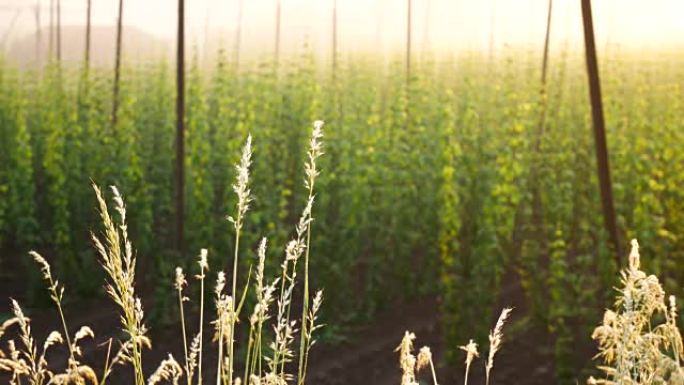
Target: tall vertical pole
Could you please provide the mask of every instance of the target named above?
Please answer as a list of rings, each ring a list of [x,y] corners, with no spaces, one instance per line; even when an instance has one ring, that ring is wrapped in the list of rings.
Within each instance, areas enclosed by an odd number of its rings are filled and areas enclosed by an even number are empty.
[[[36,35],[35,48],[35,57],[37,65],[40,66],[41,64],[41,52],[42,46],[41,48],[42,42],[41,26],[40,13],[40,0],[36,1],[35,12]]]
[[[204,38],[202,47],[203,53],[203,61],[206,68],[209,64],[209,51],[210,29],[210,17],[211,11],[210,7],[207,7],[207,11],[205,16],[204,31]]]
[[[281,17],[281,0],[277,0],[276,9],[276,20],[275,43],[275,51],[274,56],[276,68],[277,68],[279,60],[280,52]]]
[[[184,158],[185,114],[185,49],[184,38],[185,34],[184,5],[184,0],[178,0],[178,19],[177,42],[177,86],[176,109],[176,182],[175,188],[176,192],[176,246],[179,253],[182,253],[184,248]]]
[[[424,57],[429,50],[430,41],[429,38],[430,27],[431,7],[431,0],[426,0],[425,16],[424,20],[423,31],[423,41],[422,48],[423,52],[422,53]]]
[[[332,21],[332,75],[334,80],[336,78],[337,64],[337,52],[338,48],[337,46],[338,42],[337,41],[338,37],[337,24],[337,0],[333,0]]]
[[[87,0],[86,25],[86,39],[85,44],[84,63],[85,73],[87,78],[89,72],[90,62],[91,38],[91,26],[92,4],[92,0]]]
[[[553,4],[553,0],[549,0],[548,2],[547,23],[543,55],[542,66],[541,84],[544,92],[546,91],[546,83],[549,51],[550,37],[552,17]]]
[[[488,52],[488,56],[489,64],[492,65],[493,63],[494,49],[495,31],[496,9],[496,0],[491,0],[490,24],[489,47]]]
[[[54,30],[55,22],[54,18],[55,4],[55,0],[50,0],[49,7],[49,27],[48,40],[49,38],[48,47],[48,62],[53,59],[54,51]]]
[[[382,42],[382,37],[383,13],[382,0],[376,0],[376,49],[381,55],[384,54],[383,50],[384,48]]]
[[[412,0],[407,0],[407,20],[406,43],[406,81],[408,86],[410,80],[411,70],[411,54],[412,32]]]
[[[116,45],[115,67],[113,91],[112,118],[112,125],[116,127],[119,103],[120,83],[121,57],[122,51],[122,32],[123,4],[123,0],[119,0],[119,5],[117,26]]]
[[[234,50],[234,61],[236,70],[239,69],[241,42],[243,15],[243,0],[239,0],[238,4],[237,23],[237,28],[235,37]]]
[[[585,47],[585,52],[594,132],[599,182],[605,226],[614,249],[617,265],[620,266],[621,250],[618,235],[612,190],[609,162],[600,84],[595,42],[591,4],[590,0],[581,0]]]
[[[57,48],[57,60],[60,65],[62,60],[61,42],[62,44],[61,33],[61,0],[57,0],[57,16],[56,14],[57,22],[57,34],[56,36],[57,40],[56,44]]]
[[[411,96],[410,87],[411,81],[412,37],[412,0],[407,0],[407,20],[406,43],[406,79],[405,90],[406,94],[405,117],[405,122],[404,129],[408,130],[411,120]],[[390,142],[391,144],[391,137]]]
[[[553,0],[549,0],[548,5],[547,20],[542,62],[540,95],[541,97],[541,109],[539,125],[539,131],[536,139],[535,140],[535,151],[539,153],[541,142],[541,138],[545,130],[547,106],[547,84],[548,62],[550,42],[550,37],[552,21]]]
[[[17,21],[22,12],[22,9],[18,8],[15,12],[9,24],[9,26],[4,33],[0,38],[0,49],[6,49],[7,43]]]

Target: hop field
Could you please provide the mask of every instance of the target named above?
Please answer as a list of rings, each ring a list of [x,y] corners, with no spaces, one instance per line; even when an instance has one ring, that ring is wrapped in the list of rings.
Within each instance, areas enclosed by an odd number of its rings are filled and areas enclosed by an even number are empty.
[[[95,67],[86,77],[82,70],[51,64],[40,70],[22,69],[7,61],[0,61],[0,292],[40,308],[62,295],[44,291],[44,276],[26,252],[37,249],[68,288],[67,304],[103,296],[102,251],[92,247],[91,232],[101,220],[91,183],[117,186],[126,196],[128,236],[135,243],[139,288],[152,329],[176,325],[179,299],[173,296],[176,267],[195,275],[197,251],[206,247],[210,271],[234,274],[231,295],[207,306],[207,313],[223,308],[230,332],[237,323],[251,345],[237,344],[248,353],[247,373],[260,366],[263,341],[244,328],[251,320],[234,318],[237,288],[253,283],[259,242],[266,235],[272,245],[286,245],[310,204],[305,195],[315,200],[309,224],[316,230],[302,250],[313,251],[303,287],[285,272],[275,289],[285,292],[288,278],[297,299],[291,305],[304,339],[295,342],[287,321],[275,335],[307,354],[307,300],[315,307],[313,288],[326,288],[322,315],[321,344],[333,346],[388,309],[431,298],[437,301],[446,348],[442,357],[416,356],[420,367],[462,373],[463,349],[473,355],[469,340],[484,342],[511,285],[518,288],[526,309],[511,321],[512,337],[530,327],[550,335],[554,375],[559,383],[572,383],[593,373],[591,336],[603,310],[613,302],[619,267],[603,222],[583,54],[567,46],[551,57],[546,87],[541,91],[538,57],[534,52],[509,48],[492,61],[474,53],[446,59],[426,56],[414,62],[408,80],[402,59],[385,62],[371,56],[347,55],[337,62],[334,74],[307,49],[276,64],[269,60],[242,63],[239,70],[226,52],[208,64],[193,55],[186,74],[185,243],[182,253],[173,247],[175,83],[169,62],[123,66],[118,119],[111,123],[112,73]],[[604,58],[601,69],[608,144],[620,242],[636,237],[641,241],[644,269],[660,277],[663,291],[683,297],[684,235],[684,55],[666,52],[644,57],[616,49]],[[616,349],[606,330],[641,321],[613,313],[596,332],[602,357],[617,369],[604,370],[613,383],[667,383],[674,364],[636,365]],[[678,314],[674,305],[656,304],[652,311],[667,317],[668,334],[654,334],[676,342],[654,342],[652,335],[619,342],[622,349],[662,351],[676,362],[680,382],[681,337],[675,332]],[[137,324],[135,303],[120,296],[128,341],[136,385],[148,379],[136,349],[145,345],[143,326]],[[325,118],[325,154],[306,178],[322,170],[313,195],[311,184],[302,183],[303,165],[311,161],[311,122]],[[254,156],[237,170],[252,169],[249,192],[234,181],[244,139],[254,137]],[[281,250],[267,251],[260,277],[281,275]],[[184,357],[164,361],[169,380],[188,373],[188,346]],[[78,351],[78,341],[90,335],[84,328],[69,342],[70,328],[49,341]],[[0,317],[29,328],[19,306],[3,308]],[[286,360],[270,362],[279,381],[294,383],[283,368],[291,352],[282,347]],[[631,263],[623,283],[634,285],[640,268]],[[249,309],[260,301],[258,292],[244,298]],[[232,334],[219,357],[232,357]],[[78,355],[71,353],[71,374],[81,368]],[[631,371],[638,371],[632,382],[619,381]],[[35,385],[40,361],[29,371]],[[400,354],[406,359],[411,355],[409,340]],[[212,296],[209,286],[191,294]],[[235,215],[235,209],[249,203],[249,210]],[[194,334],[182,337],[189,347]]]

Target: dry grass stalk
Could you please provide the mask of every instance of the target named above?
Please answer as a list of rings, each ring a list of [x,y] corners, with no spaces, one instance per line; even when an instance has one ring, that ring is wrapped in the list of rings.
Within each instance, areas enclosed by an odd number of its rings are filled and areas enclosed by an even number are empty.
[[[151,376],[148,380],[148,385],[154,385],[159,383],[163,381],[172,381],[173,385],[178,385],[179,380],[183,373],[183,370],[170,353],[167,359],[161,362],[159,366]]]
[[[191,385],[192,380],[192,376],[190,373],[189,362],[189,358],[187,338],[184,309],[183,303],[190,300],[183,295],[183,288],[188,285],[182,268],[177,267],[175,271],[175,279],[174,286],[177,292],[179,307],[184,353],[184,360],[185,358],[184,369],[186,374],[187,384]]]
[[[142,349],[152,347],[144,323],[143,307],[135,291],[135,276],[136,258],[127,231],[126,210],[123,198],[115,186],[111,188],[117,218],[111,217],[103,192],[93,184],[104,231],[100,238],[93,233],[92,238],[102,266],[108,276],[104,286],[107,293],[120,309],[120,323],[128,338],[121,342],[115,354],[111,356],[112,339],[109,340],[103,372],[99,381],[92,368],[80,362],[82,351],[79,344],[87,338],[95,338],[91,327],[82,326],[71,339],[62,307],[64,289],[53,278],[49,263],[37,253],[31,252],[31,256],[40,266],[52,299],[60,314],[63,332],[51,332],[43,345],[40,354],[31,333],[30,322],[16,301],[12,301],[14,316],[0,325],[0,339],[10,327],[18,327],[21,349],[17,349],[14,340],[8,340],[7,350],[0,350],[0,370],[11,373],[11,385],[21,385],[24,378],[31,385],[61,384],[66,385],[104,385],[116,366],[131,364],[136,385],[144,385],[142,362]],[[255,284],[256,304],[249,318],[250,338],[244,377],[249,384],[286,385],[296,377],[285,372],[285,363],[293,360],[294,354],[291,348],[296,336],[298,321],[290,319],[290,307],[296,282],[298,261],[306,251],[305,290],[308,290],[308,250],[310,244],[314,182],[319,172],[314,161],[322,154],[322,122],[315,122],[306,167],[307,203],[296,229],[296,237],[286,246],[282,276],[266,284],[264,275],[266,252],[266,238],[259,245]],[[241,296],[237,295],[237,282],[240,232],[252,198],[249,187],[249,170],[252,154],[250,137],[245,145],[237,171],[237,179],[234,190],[238,198],[235,218],[231,218],[236,234],[231,295],[223,293],[227,280],[223,272],[219,273],[214,293],[217,311],[216,319],[212,322],[216,330],[215,340],[218,344],[216,385],[241,385],[242,380],[234,375],[234,357],[233,350],[235,331],[242,305],[246,297],[248,284]],[[207,249],[201,249],[199,256],[199,273],[195,276],[200,282],[200,315],[199,330],[188,347],[184,302],[189,301],[182,291],[188,284],[182,268],[176,268],[174,286],[178,299],[185,362],[183,368],[170,354],[149,377],[147,384],[152,385],[167,381],[177,385],[184,374],[188,385],[192,385],[196,368],[198,385],[203,385],[202,369],[204,306],[204,283],[209,267]],[[314,332],[321,327],[317,322],[323,298],[322,291],[317,291],[308,307],[308,294],[305,298],[306,309],[300,321],[303,343],[297,380],[303,383],[310,350],[315,342]],[[270,318],[269,312],[278,283],[282,284],[278,304],[278,314],[273,326],[275,337],[271,346],[273,357],[267,357],[262,350],[263,327]],[[49,370],[45,354],[48,349],[59,344],[67,344],[70,353],[66,372],[55,374]],[[265,358],[268,363],[268,371],[262,371],[262,362]]]
[[[232,365],[232,360],[230,356],[224,358],[223,345],[229,346],[233,335],[233,330],[235,323],[234,302],[232,297],[222,293],[225,286],[225,276],[223,272],[219,272],[215,289],[217,318],[213,323],[215,327],[215,334],[214,339],[218,344],[218,355],[216,385],[221,385],[221,377],[233,375],[229,365]]]
[[[397,347],[396,351],[399,351],[400,357],[399,363],[402,370],[402,374],[401,385],[418,385],[415,376],[416,357],[412,354],[413,346],[413,342],[417,336],[413,333],[406,331],[399,346]]]
[[[474,359],[480,357],[477,349],[477,345],[471,338],[468,343],[463,346],[459,346],[459,350],[460,349],[466,352],[465,366],[466,365],[464,377],[464,385],[467,385],[470,367]]]
[[[273,295],[275,291],[279,278],[277,278],[267,285],[264,285],[264,273],[267,243],[267,239],[263,237],[258,249],[258,262],[255,277],[255,284],[256,302],[252,314],[249,319],[250,327],[247,354],[245,362],[245,369],[244,378],[248,380],[252,378],[253,373],[261,373],[262,369],[262,359],[263,355],[262,348],[262,344],[263,324],[270,318],[268,312],[274,298]]]
[[[116,211],[119,215],[119,224],[115,223],[108,211],[107,205],[101,190],[93,184],[100,210],[100,214],[104,227],[104,243],[93,233],[92,238],[101,259],[101,263],[109,278],[105,286],[107,293],[121,309],[121,322],[123,330],[129,337],[128,343],[122,344],[122,348],[117,355],[121,357],[121,362],[132,362],[136,385],[144,385],[144,378],[142,364],[142,351],[145,346],[150,346],[152,342],[146,337],[147,329],[143,322],[144,314],[141,302],[135,293],[135,273],[136,259],[127,233],[126,210],[123,198],[116,187],[111,186]],[[106,381],[107,372],[102,381]]]
[[[77,331],[72,340],[69,336],[61,303],[64,291],[57,281],[53,279],[51,268],[47,261],[37,253],[32,251],[28,254],[39,264],[44,278],[47,282],[50,295],[59,312],[64,334],[57,331],[51,331],[44,342],[40,353],[31,332],[30,319],[26,317],[18,302],[14,300],[11,301],[14,316],[0,325],[0,338],[5,334],[6,330],[15,325],[19,328],[19,337],[22,348],[17,350],[14,340],[10,340],[8,344],[8,354],[0,350],[0,371],[6,371],[11,373],[11,384],[21,384],[22,377],[27,377],[30,385],[55,384],[98,384],[97,378],[93,370],[89,366],[79,363],[82,353],[79,343],[86,338],[94,338],[94,333],[90,327],[84,326]],[[49,369],[46,354],[48,349],[66,343],[69,351],[68,363],[64,373],[56,373]]]
[[[306,230],[305,263],[304,282],[302,320],[302,328],[300,346],[300,358],[298,372],[298,384],[301,385],[305,384],[308,352],[310,345],[310,333],[307,329],[307,325],[305,321],[309,313],[309,260],[311,240],[311,225],[310,223],[313,219],[311,212],[311,208],[309,206],[308,215],[308,225]],[[308,190],[308,199],[309,205],[312,205],[314,197],[314,187],[316,178],[319,174],[316,163],[317,159],[323,155],[323,146],[322,142],[324,121],[318,120],[313,123],[313,129],[307,154],[308,160],[305,164],[305,186]]]
[[[425,346],[421,348],[417,357],[416,370],[417,372],[424,368],[429,366],[430,367],[433,380],[433,385],[438,385],[436,373],[433,360],[431,351],[429,347]]]
[[[70,360],[73,360],[74,356],[73,350],[71,350],[71,342],[69,338],[69,332],[66,323],[62,307],[62,301],[64,292],[64,288],[59,286],[59,282],[53,279],[50,266],[46,260],[41,255],[34,251],[30,251],[29,254],[34,260],[34,261],[40,265],[43,278],[47,281],[50,294],[50,297],[57,307],[62,325],[65,337],[70,350]]]
[[[235,307],[235,301],[239,298],[237,294],[237,284],[239,253],[240,237],[243,223],[251,201],[252,201],[251,192],[249,186],[249,170],[252,163],[252,139],[250,134],[247,139],[245,146],[243,148],[240,163],[236,166],[237,174],[237,180],[233,188],[238,199],[235,218],[231,217],[227,218],[234,224],[235,236],[235,245],[233,262],[232,287],[231,295],[234,300],[229,301],[230,308],[226,310],[229,314],[223,314],[227,319],[229,324],[227,329],[228,345],[228,384],[233,385],[234,337],[235,326],[238,311]],[[219,361],[223,357],[219,355]]]
[[[641,268],[638,242],[633,240],[629,260],[629,267],[621,272],[621,286],[614,310],[605,310],[602,324],[596,328],[592,336],[599,344],[599,353],[596,357],[602,359],[604,365],[598,367],[606,374],[604,379],[590,378],[588,382],[594,384],[654,385],[675,384],[684,384],[684,370],[681,366],[683,347],[681,334],[676,324],[676,304],[673,296],[666,300],[666,295],[657,277],[653,275],[647,275]]]
[[[200,269],[200,273],[196,277],[200,282],[200,313],[198,339],[198,361],[197,365],[198,369],[198,384],[202,385],[202,354],[203,350],[202,346],[203,338],[204,309],[204,280],[206,276],[206,273],[209,269],[207,256],[209,252],[205,249],[201,249],[198,262]]]
[[[502,310],[494,329],[490,332],[489,337],[490,347],[488,357],[486,364],[486,384],[489,385],[490,381],[490,372],[494,365],[494,357],[500,348],[502,343],[503,332],[503,327],[512,310],[511,308],[506,308]]]
[[[19,351],[26,361],[21,362],[26,365],[27,373],[28,374],[30,383],[39,385],[43,383],[47,375],[44,362],[41,362],[38,357],[37,348],[31,333],[30,321],[24,314],[20,306],[16,300],[12,299],[12,311],[17,321],[17,323],[20,329],[20,340],[23,346],[23,350]]]
[[[282,271],[280,295],[277,302],[278,311],[277,312],[276,325],[274,326],[275,336],[275,341],[270,345],[274,355],[269,363],[273,374],[285,378],[285,366],[294,356],[294,352],[290,350],[290,346],[294,340],[294,336],[297,331],[296,327],[296,322],[290,320],[290,313],[292,300],[292,296],[297,280],[297,264],[307,247],[305,242],[305,238],[311,222],[311,213],[313,202],[311,195],[302,213],[296,229],[296,238],[290,241],[287,245],[285,251],[285,257],[281,265]],[[301,324],[305,324],[303,316]]]
[[[404,336],[400,345],[396,350],[400,352],[400,366],[402,370],[402,374],[401,385],[417,385],[416,372],[426,367],[430,367],[434,385],[438,384],[433,358],[429,347],[424,347],[420,349],[417,357],[413,355],[412,351],[413,347],[413,342],[416,338],[414,334],[407,331]],[[501,313],[495,327],[491,332],[489,336],[490,344],[490,350],[486,368],[486,382],[488,385],[490,371],[493,367],[493,362],[495,354],[501,348],[503,334],[502,331],[506,321],[511,313],[512,309],[506,307]],[[471,365],[475,358],[479,357],[476,343],[471,339],[467,345],[458,347],[466,353],[465,366],[466,364],[465,373],[464,385],[468,384],[468,377]]]

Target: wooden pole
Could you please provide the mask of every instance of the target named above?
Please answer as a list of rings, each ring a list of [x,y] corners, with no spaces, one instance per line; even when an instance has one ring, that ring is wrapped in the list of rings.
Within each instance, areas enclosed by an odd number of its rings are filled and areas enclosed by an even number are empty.
[[[87,78],[89,70],[90,64],[91,36],[91,26],[92,4],[92,0],[87,0],[86,27],[86,39],[85,44],[84,63],[86,78]]]
[[[431,0],[426,0],[426,4],[424,21],[423,40],[422,55],[425,57],[429,50],[430,43],[429,36],[430,28],[431,6]]]
[[[41,48],[42,41],[41,30],[40,7],[40,0],[36,1],[35,12],[36,35],[35,48],[35,57],[37,66],[40,66],[42,57],[41,52],[42,46]]]
[[[490,24],[489,46],[488,51],[488,58],[490,65],[493,64],[494,48],[495,33],[496,5],[496,0],[491,0]]]
[[[121,59],[122,49],[122,29],[123,7],[123,0],[119,0],[119,5],[117,26],[116,45],[115,67],[113,91],[112,118],[112,125],[116,127],[119,104],[120,84]]]
[[[337,48],[338,40],[337,42],[338,37],[337,24],[337,0],[333,0],[332,21],[332,75],[334,80],[336,78],[337,64],[337,52],[338,46]]]
[[[48,40],[49,38],[48,47],[48,62],[53,59],[54,51],[54,24],[55,26],[54,16],[55,0],[50,0],[49,11],[49,27]]]
[[[551,24],[552,18],[553,0],[548,0],[548,7],[541,73],[540,92],[540,112],[537,136],[534,141],[534,155],[537,157],[532,164],[530,183],[532,198],[531,222],[532,226],[529,236],[534,237],[538,237],[538,240],[542,246],[548,241],[544,235],[544,211],[539,182],[539,165],[542,158],[540,158],[542,140],[546,129],[546,121],[548,106],[547,79]],[[548,259],[543,256],[540,261],[543,268],[548,267]]]
[[[541,82],[544,93],[546,90],[546,83],[549,51],[550,37],[552,17],[553,4],[553,0],[549,0],[548,5],[547,20],[547,24],[545,36],[544,52],[543,53],[542,69]]]
[[[412,38],[411,34],[412,32],[412,0],[407,0],[407,20],[406,43],[406,76],[407,88],[410,80],[411,70],[411,48]]]
[[[545,131],[547,107],[547,84],[548,62],[550,42],[550,36],[552,21],[553,0],[549,0],[548,5],[547,20],[542,62],[540,95],[541,99],[541,110],[537,137],[535,140],[535,152],[540,152],[541,139]]]
[[[10,22],[9,26],[5,31],[1,38],[0,39],[0,49],[6,49],[7,44],[10,36],[18,19],[22,12],[22,10],[17,8],[15,13],[13,17]]]
[[[383,11],[383,5],[382,0],[376,0],[376,48],[377,52],[384,56],[384,49],[382,39]]]
[[[281,0],[277,0],[276,11],[276,20],[275,43],[275,51],[274,56],[276,68],[277,68],[279,60],[280,52],[281,17]]]
[[[404,129],[406,130],[410,127],[411,117],[411,97],[410,86],[411,80],[412,36],[412,0],[407,0],[407,20],[406,43],[406,79],[405,90],[406,94],[405,117]],[[392,143],[392,137],[390,137],[390,143]]]
[[[211,9],[207,6],[207,11],[205,17],[203,42],[202,51],[204,65],[205,69],[209,67],[209,51],[210,29],[210,19]]]
[[[243,0],[239,0],[238,6],[237,21],[237,29],[235,37],[234,50],[234,61],[236,70],[238,70],[240,61],[241,42],[243,15]]]
[[[596,51],[591,4],[590,0],[581,0],[584,35],[586,63],[593,123],[599,181],[604,220],[609,239],[613,246],[617,264],[619,268],[621,257],[621,249],[619,241],[613,198],[606,136],[597,58]]]
[[[184,42],[185,32],[185,23],[184,0],[178,0],[177,53],[177,86],[176,109],[176,177],[175,185],[176,199],[176,247],[181,256],[184,249],[184,161],[185,153],[184,149],[185,125],[185,46]]]
[[[62,41],[61,36],[61,0],[57,0],[57,34],[56,36],[57,40],[56,44],[57,48],[57,60],[61,65],[62,58],[62,54],[61,45]]]

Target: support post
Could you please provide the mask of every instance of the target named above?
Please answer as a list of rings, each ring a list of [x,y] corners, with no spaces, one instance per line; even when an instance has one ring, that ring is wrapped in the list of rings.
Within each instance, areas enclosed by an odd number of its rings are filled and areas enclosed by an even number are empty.
[[[122,52],[122,30],[123,26],[122,22],[123,16],[123,0],[119,0],[119,5],[117,26],[116,45],[115,67],[113,91],[112,111],[112,115],[111,119],[113,127],[116,127],[117,123],[119,103],[120,85],[121,58]]]
[[[617,265],[619,268],[621,257],[621,249],[619,241],[612,189],[606,136],[599,75],[594,33],[591,4],[591,0],[581,0],[586,62],[587,70],[593,123],[599,181],[604,220],[609,239],[613,246]]]
[[[185,154],[184,148],[185,126],[185,48],[184,41],[185,23],[184,0],[178,0],[178,19],[177,42],[177,86],[176,109],[176,169],[175,192],[176,200],[175,204],[176,246],[178,252],[181,256],[184,248],[184,160]]]
[[[84,65],[86,77],[86,81],[88,76],[90,65],[91,38],[91,28],[92,6],[92,0],[87,0],[86,27],[86,35],[84,59]]]

